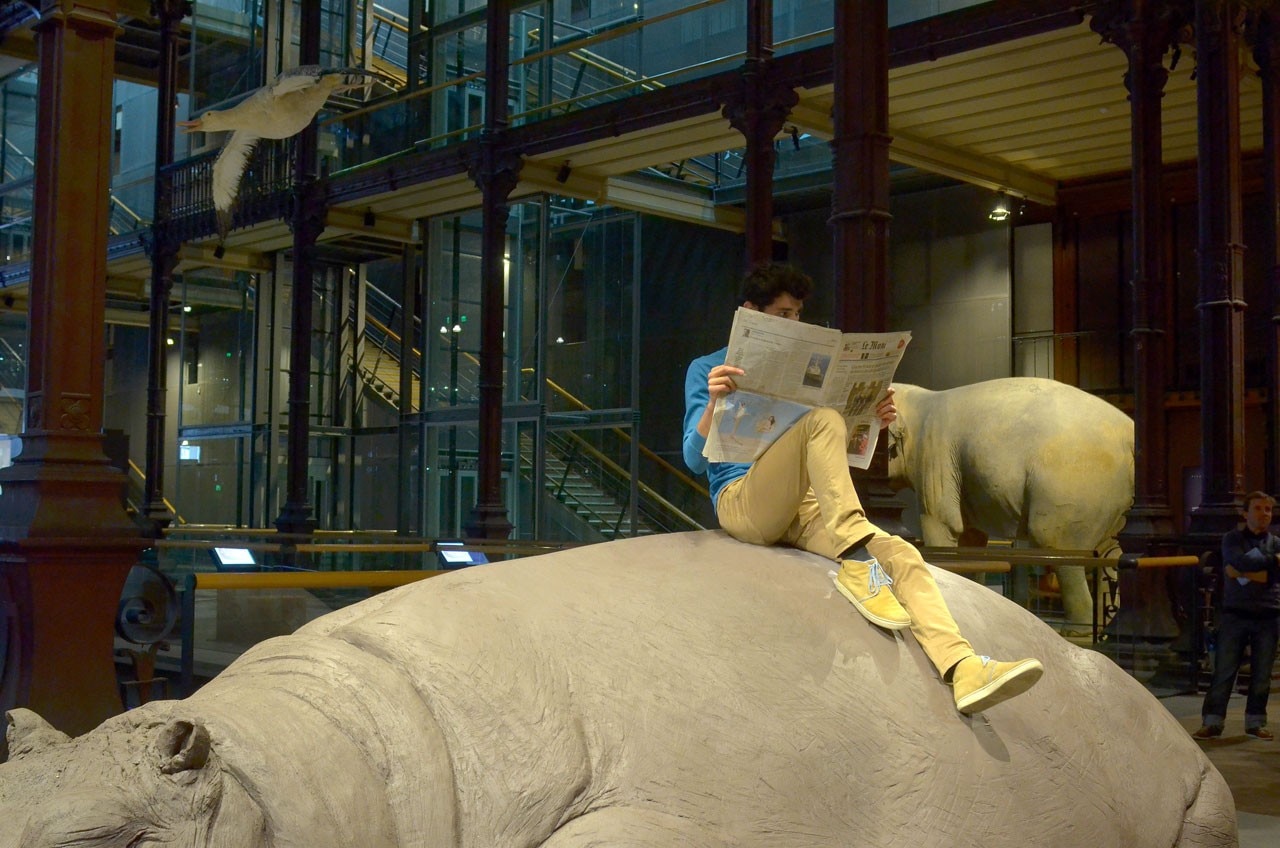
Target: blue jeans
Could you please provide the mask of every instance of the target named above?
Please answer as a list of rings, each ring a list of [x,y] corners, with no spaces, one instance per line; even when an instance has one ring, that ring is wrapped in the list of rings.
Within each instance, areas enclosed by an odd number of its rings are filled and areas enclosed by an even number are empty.
[[[1247,644],[1251,654],[1251,672],[1245,712],[1245,727],[1250,730],[1267,724],[1266,711],[1280,628],[1280,618],[1274,617],[1263,618],[1249,617],[1223,609],[1217,626],[1213,677],[1202,708],[1203,723],[1207,726],[1221,726],[1224,722],[1228,702]]]

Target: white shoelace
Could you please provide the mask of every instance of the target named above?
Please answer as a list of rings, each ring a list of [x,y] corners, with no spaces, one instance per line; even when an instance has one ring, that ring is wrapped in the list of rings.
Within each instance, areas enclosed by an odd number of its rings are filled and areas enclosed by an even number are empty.
[[[868,587],[872,597],[882,588],[889,588],[893,583],[893,581],[874,556],[868,563],[869,571],[869,583]]]

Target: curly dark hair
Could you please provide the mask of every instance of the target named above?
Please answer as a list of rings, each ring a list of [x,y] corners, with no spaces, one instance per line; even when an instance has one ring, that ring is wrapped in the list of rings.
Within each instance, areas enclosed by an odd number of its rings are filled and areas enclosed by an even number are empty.
[[[750,302],[760,308],[768,307],[779,295],[787,294],[801,301],[806,300],[813,291],[813,283],[810,277],[791,265],[780,263],[765,263],[756,266],[745,275],[742,284],[740,303]]]

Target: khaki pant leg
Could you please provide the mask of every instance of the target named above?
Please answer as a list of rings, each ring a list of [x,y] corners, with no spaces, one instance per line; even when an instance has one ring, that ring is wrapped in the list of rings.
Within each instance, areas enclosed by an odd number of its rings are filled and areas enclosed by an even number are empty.
[[[975,653],[971,645],[962,635],[943,598],[935,580],[915,546],[896,536],[878,535],[867,544],[867,549],[882,565],[893,581],[892,592],[912,617],[911,631],[939,673],[943,674],[960,660]]]
[[[880,531],[867,519],[850,477],[846,457],[846,427],[838,412],[825,406],[806,414],[756,460],[746,475],[725,487],[719,495],[716,514],[723,529],[737,539],[756,544],[786,543],[835,559],[839,553]]]

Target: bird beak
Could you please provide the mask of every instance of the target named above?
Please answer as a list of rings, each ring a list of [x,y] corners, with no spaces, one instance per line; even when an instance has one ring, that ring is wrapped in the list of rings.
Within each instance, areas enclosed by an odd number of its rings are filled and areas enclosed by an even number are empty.
[[[177,123],[184,128],[184,133],[190,134],[200,130],[202,122],[201,120],[196,120],[192,121],[181,121]]]

